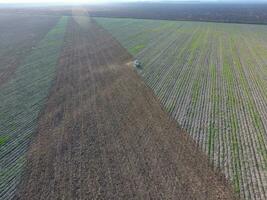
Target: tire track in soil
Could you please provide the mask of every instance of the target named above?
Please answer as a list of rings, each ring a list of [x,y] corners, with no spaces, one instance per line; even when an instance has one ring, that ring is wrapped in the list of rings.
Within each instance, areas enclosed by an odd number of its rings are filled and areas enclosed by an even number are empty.
[[[225,178],[219,173],[215,173],[209,165],[207,158],[188,135],[165,113],[151,91],[128,63],[133,58],[111,36],[93,21],[89,22],[88,27],[81,27],[73,19],[69,21],[65,44],[60,61],[55,82],[47,102],[45,110],[40,117],[38,131],[29,151],[26,169],[16,196],[17,199],[171,199],[191,200],[196,199],[234,199],[234,195]]]

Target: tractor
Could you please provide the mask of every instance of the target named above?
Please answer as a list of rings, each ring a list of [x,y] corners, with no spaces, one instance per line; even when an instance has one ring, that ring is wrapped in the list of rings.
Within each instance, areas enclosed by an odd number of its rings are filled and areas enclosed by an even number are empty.
[[[135,60],[134,62],[134,66],[139,69],[141,69],[142,68],[141,63],[139,60]]]

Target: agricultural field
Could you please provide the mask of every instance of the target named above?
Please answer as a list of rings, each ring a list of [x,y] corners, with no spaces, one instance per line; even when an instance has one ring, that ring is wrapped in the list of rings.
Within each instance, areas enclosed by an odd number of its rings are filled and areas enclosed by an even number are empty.
[[[42,113],[38,116],[38,125],[27,155],[25,169],[16,193],[16,199],[151,199],[186,199],[212,200],[216,199],[235,200],[235,194],[223,175],[219,172],[215,172],[208,163],[208,158],[197,146],[190,136],[180,129],[175,121],[170,119],[168,115],[162,108],[151,89],[147,87],[132,66],[132,56],[106,31],[86,15],[69,17],[64,43],[59,59],[55,78]],[[45,74],[40,72],[40,76]]]
[[[244,3],[236,3],[228,1],[228,3],[224,2],[224,0],[217,1],[216,3],[210,3],[198,1],[194,1],[194,3],[186,3],[186,0],[181,2],[169,1],[158,1],[153,3],[144,1],[142,2],[125,2],[114,4],[103,4],[87,6],[91,16],[96,17],[105,17],[110,18],[114,17],[121,18],[149,19],[170,20],[179,20],[181,21],[185,20],[190,21],[219,22],[236,23],[244,23],[263,24],[267,24],[267,4],[262,0],[261,3],[255,1],[250,1],[238,0]]]
[[[125,19],[95,18],[96,22],[110,33],[136,58],[142,62],[142,69],[137,71],[143,78],[145,82],[154,92],[165,109],[190,135],[207,155],[214,168],[220,168],[232,183],[235,190],[243,200],[267,200],[267,63],[267,26],[195,22]]]
[[[10,199],[14,196],[16,187],[20,180],[21,175],[26,159],[25,155],[28,149],[29,144],[37,126],[38,117],[43,107],[56,73],[56,68],[59,55],[63,42],[67,21],[67,17],[31,16],[5,14],[0,17],[0,75],[0,199]]]
[[[56,23],[60,17],[54,16],[34,16],[27,14],[20,15],[11,13],[7,13],[3,14],[1,9],[0,14],[0,61],[1,59],[0,68],[0,86],[6,82],[11,78],[20,62],[29,54],[38,43]]]
[[[267,198],[267,26],[195,22],[103,18],[89,17],[87,8],[59,8],[5,10],[0,15],[0,199],[162,199],[205,200],[226,199],[263,200]],[[141,68],[133,67],[135,58],[141,61]]]

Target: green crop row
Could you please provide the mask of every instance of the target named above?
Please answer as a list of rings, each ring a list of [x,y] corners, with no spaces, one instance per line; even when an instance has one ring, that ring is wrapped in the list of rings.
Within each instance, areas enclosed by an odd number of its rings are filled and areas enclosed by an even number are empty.
[[[215,167],[219,167],[232,182],[237,193],[244,199],[250,200],[258,199],[262,200],[267,199],[267,190],[266,186],[267,178],[266,166],[267,150],[267,91],[266,82],[267,72],[266,68],[267,62],[267,26],[213,23],[185,22],[127,19],[94,18],[97,22],[113,35],[135,58],[141,60],[142,68],[138,72],[155,93],[170,114],[195,140],[198,144],[207,154]]]
[[[25,154],[33,134],[35,132],[37,125],[37,119],[46,99],[53,81],[56,75],[56,68],[58,59],[63,43],[68,17],[62,17],[57,24],[39,43],[35,49],[25,58],[17,69],[13,78],[0,88],[0,130],[0,173],[1,177],[0,182],[0,199],[10,199],[14,194],[17,183],[18,184],[25,161]]]

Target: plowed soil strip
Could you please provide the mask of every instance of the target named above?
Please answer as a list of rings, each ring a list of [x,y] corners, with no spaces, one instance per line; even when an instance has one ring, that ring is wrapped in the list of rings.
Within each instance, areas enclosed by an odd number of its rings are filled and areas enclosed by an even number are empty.
[[[151,91],[142,81],[129,63],[132,57],[105,31],[87,18],[70,20],[66,38],[66,45],[62,54],[56,80],[47,103],[46,108],[40,117],[38,132],[29,152],[27,165],[23,180],[19,188],[17,198],[22,199],[180,199],[184,200],[201,199],[234,199],[232,191],[224,179],[213,172],[209,166],[207,158],[199,151],[194,143],[168,116],[163,110]]]
[[[12,76],[15,72],[17,68],[23,61],[23,59],[33,51],[34,51],[39,42],[57,22],[59,19],[59,17],[51,16],[38,16],[24,15],[8,14],[4,14],[0,13],[0,50],[0,86],[9,81]]]

